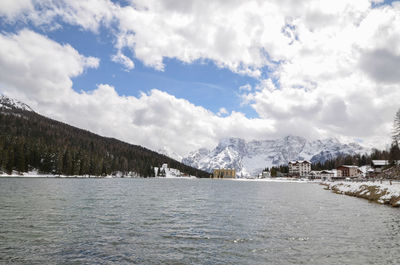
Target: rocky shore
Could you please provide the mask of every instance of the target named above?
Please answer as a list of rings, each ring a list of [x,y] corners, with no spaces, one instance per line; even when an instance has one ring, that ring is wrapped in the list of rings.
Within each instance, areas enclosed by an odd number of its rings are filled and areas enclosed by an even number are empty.
[[[330,190],[338,194],[343,194],[360,198],[368,199],[370,201],[382,204],[390,205],[394,207],[400,207],[400,183],[396,182],[397,183],[383,182],[384,183],[376,182],[323,182],[322,185],[324,185]]]

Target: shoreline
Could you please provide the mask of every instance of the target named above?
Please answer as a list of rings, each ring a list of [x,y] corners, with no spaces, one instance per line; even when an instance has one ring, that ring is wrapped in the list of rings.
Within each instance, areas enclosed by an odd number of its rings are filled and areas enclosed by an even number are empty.
[[[18,174],[14,173],[9,175],[10,174],[0,174],[0,178],[64,178],[62,179],[72,178],[77,179],[75,178],[84,179],[102,179],[117,178],[121,178],[121,177],[109,175],[105,176],[84,175],[73,175],[69,176],[65,175],[42,174],[40,174],[36,172],[24,172],[26,173]],[[124,178],[135,178],[128,176],[124,176]]]
[[[276,178],[259,178],[261,179],[255,178],[241,178],[229,179],[227,180],[240,181],[259,182],[270,182],[289,183],[320,183],[320,181],[315,181],[306,179],[288,178],[284,178],[278,177]]]
[[[124,179],[122,178],[131,179],[146,179],[145,177],[129,176],[122,176],[124,177],[119,176],[107,175],[108,176],[78,175],[73,175],[69,176],[63,175],[41,174],[21,174],[23,175],[15,174],[10,174],[12,175],[4,174],[0,174],[0,179],[3,178],[33,178],[31,179],[40,178],[47,178],[68,179],[120,179]],[[163,179],[200,179],[193,176],[185,176],[181,177],[148,177],[146,178]]]
[[[145,177],[129,176],[123,176],[125,177],[109,175],[105,176],[81,175],[75,175],[69,176],[63,175],[41,174],[34,172],[26,172],[28,173],[18,174],[14,173],[9,175],[7,174],[0,174],[0,179],[3,178],[51,178],[74,179],[99,179],[122,178],[143,178]],[[277,178],[235,178],[217,179],[220,180],[227,180],[243,182],[265,182],[288,183],[299,183],[308,184],[312,183],[317,184],[321,183],[321,180],[314,180],[291,178],[287,178],[279,177]],[[156,176],[155,179],[201,179],[194,176],[188,176],[176,177],[178,176],[160,177]],[[212,178],[204,178],[207,179],[214,179]]]
[[[326,189],[338,194],[346,195],[354,197],[366,199],[372,202],[385,205],[389,205],[393,207],[400,207],[400,183],[395,183],[391,185],[389,183],[369,182],[334,182],[332,183],[322,182],[321,185],[326,186]]]

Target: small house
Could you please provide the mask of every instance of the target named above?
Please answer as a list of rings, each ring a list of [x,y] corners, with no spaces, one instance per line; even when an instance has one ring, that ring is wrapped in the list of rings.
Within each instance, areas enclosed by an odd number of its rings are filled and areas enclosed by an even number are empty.
[[[362,177],[362,172],[357,166],[351,165],[344,165],[337,167],[338,175],[337,177],[340,178],[355,178]]]
[[[324,170],[322,171],[321,171],[320,175],[322,180],[326,180],[330,181],[335,179],[336,178],[335,173],[335,172],[328,170]]]

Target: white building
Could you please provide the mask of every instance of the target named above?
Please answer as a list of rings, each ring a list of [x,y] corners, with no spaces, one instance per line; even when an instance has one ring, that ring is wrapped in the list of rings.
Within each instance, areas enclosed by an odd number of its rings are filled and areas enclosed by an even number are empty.
[[[308,176],[311,170],[311,162],[307,161],[290,161],[288,165],[289,169],[289,175],[293,176],[297,176],[304,177]]]
[[[261,174],[260,173],[259,178],[270,178],[271,176],[271,174],[269,170],[263,170]]]
[[[321,171],[317,171],[313,170],[309,172],[309,177],[312,179],[321,179]]]
[[[335,179],[335,172],[331,170],[325,170],[321,171],[321,178],[322,180],[326,180],[333,181],[331,180]]]
[[[183,175],[180,171],[180,170],[172,168],[169,168],[167,163],[164,163],[160,168],[156,167],[154,167],[155,173],[156,176],[161,177],[171,178],[176,177],[182,177]]]

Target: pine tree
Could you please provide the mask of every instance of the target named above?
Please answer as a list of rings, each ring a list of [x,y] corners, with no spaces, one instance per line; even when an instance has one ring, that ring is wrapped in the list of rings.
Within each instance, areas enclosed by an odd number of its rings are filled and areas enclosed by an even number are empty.
[[[126,158],[124,157],[122,157],[121,166],[121,170],[125,176],[126,172],[127,174],[128,168],[128,162]]]
[[[73,161],[71,153],[68,149],[64,155],[63,162],[63,174],[68,175],[72,175],[73,165]]]
[[[9,154],[7,149],[3,149],[1,159],[2,160],[0,166],[1,169],[6,170],[9,162]]]
[[[271,177],[276,177],[277,175],[277,169],[274,167],[272,167],[271,170]]]
[[[90,164],[90,162],[87,156],[88,155],[83,154],[82,156],[80,170],[79,175],[84,175],[89,174]]]
[[[10,145],[7,151],[8,155],[6,156],[8,156],[7,163],[5,167],[6,172],[10,174],[11,174],[11,173],[14,168],[14,151],[12,147]]]
[[[389,155],[389,160],[391,165],[395,165],[400,158],[400,150],[399,146],[397,142],[393,142],[393,143],[390,150]]]
[[[392,136],[393,142],[395,142],[398,146],[400,143],[400,109],[396,112],[394,120]]]
[[[21,173],[24,172],[25,172],[25,159],[24,146],[22,141],[21,141],[17,144],[15,154],[15,164],[17,171]]]
[[[56,157],[56,168],[55,173],[58,174],[62,174],[63,170],[63,155],[64,155],[62,151],[63,150],[59,150]]]

